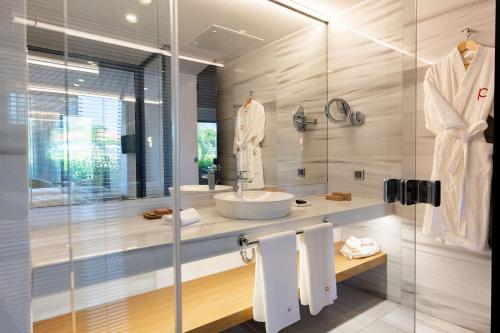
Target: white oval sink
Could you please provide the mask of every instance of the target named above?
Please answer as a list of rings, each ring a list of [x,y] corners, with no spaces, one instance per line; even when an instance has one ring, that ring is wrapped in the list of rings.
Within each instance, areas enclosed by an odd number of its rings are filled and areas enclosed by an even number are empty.
[[[235,219],[272,219],[287,216],[290,210],[291,204],[295,197],[294,195],[288,193],[278,192],[254,191],[244,191],[239,197],[235,192],[221,193],[214,196],[217,211],[222,216]]]
[[[231,186],[221,185],[216,185],[214,190],[209,190],[208,185],[183,185],[180,187],[181,193],[181,195],[190,194],[203,194],[215,192],[224,192],[231,191],[232,187]],[[169,187],[169,191],[172,196],[174,192],[175,192],[173,187]]]

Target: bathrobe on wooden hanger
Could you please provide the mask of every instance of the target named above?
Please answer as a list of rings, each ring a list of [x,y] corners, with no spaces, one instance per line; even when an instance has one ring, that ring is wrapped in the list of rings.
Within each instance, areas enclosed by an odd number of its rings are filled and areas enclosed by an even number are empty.
[[[265,114],[264,107],[260,103],[253,99],[246,107],[242,106],[237,112],[235,125],[235,135],[234,139],[233,152],[236,156],[237,160],[237,171],[248,171],[243,175],[253,181],[243,184],[244,189],[260,188],[264,187],[263,167],[262,158],[262,154],[260,145],[264,138],[265,128]]]
[[[487,143],[484,136],[484,131],[488,126],[486,121],[489,114],[493,117],[495,49],[479,45],[468,70],[465,69],[462,56],[456,47],[449,56],[428,68],[424,83],[425,102],[424,107],[426,127],[436,136],[432,174],[432,180],[441,180],[441,207],[427,206],[423,224],[423,232],[446,243],[465,247],[472,250],[481,251],[487,248],[492,166],[492,144]]]

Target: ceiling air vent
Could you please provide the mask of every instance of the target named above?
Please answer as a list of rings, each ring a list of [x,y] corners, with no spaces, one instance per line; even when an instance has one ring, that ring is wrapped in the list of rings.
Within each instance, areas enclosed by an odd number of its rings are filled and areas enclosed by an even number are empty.
[[[216,25],[212,25],[206,30],[190,41],[187,45],[197,48],[202,49],[232,57],[246,53],[263,45],[263,38],[253,36],[241,31],[234,30],[224,27]]]

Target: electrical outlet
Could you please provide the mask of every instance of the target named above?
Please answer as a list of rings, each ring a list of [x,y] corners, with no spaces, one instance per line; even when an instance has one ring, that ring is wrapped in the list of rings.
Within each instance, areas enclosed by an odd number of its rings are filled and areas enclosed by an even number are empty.
[[[300,177],[305,177],[305,168],[301,168],[297,169],[297,176]]]
[[[364,170],[355,170],[353,173],[353,179],[356,180],[362,180],[360,181],[364,180],[365,175],[364,174]]]

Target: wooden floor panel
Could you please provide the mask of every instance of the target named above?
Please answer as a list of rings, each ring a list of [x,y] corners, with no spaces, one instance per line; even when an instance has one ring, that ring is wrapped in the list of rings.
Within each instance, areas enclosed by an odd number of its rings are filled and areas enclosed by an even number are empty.
[[[37,322],[33,326],[33,333],[163,333],[174,332],[174,323],[175,305],[172,286],[121,300],[69,314]],[[206,332],[218,332],[252,319],[252,300],[254,277],[254,264],[251,264],[183,283],[183,326],[185,332],[199,333]],[[387,262],[387,257],[385,253],[380,253],[369,258],[349,260],[340,254],[339,250],[343,243],[338,241],[335,245],[337,283]]]

